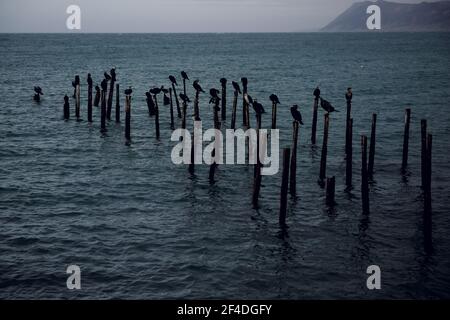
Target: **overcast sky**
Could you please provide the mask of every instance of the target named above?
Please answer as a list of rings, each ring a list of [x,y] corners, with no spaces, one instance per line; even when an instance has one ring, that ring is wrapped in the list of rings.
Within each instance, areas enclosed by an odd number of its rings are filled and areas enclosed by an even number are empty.
[[[321,28],[347,9],[350,5],[359,0],[0,0],[0,32],[68,32],[66,25],[66,8],[73,3],[81,7],[81,30],[72,32],[145,32],[153,33],[168,32],[280,32],[313,31]],[[395,2],[412,3],[418,3],[424,0],[395,0]]]

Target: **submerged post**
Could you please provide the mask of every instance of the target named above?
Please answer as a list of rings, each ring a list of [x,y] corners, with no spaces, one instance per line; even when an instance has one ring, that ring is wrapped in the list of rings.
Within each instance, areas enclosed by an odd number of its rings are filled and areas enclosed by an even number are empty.
[[[289,172],[290,150],[290,148],[284,148],[283,151],[283,159],[282,178],[281,189],[280,202],[279,223],[282,227],[286,226],[287,201],[288,188]]]
[[[296,194],[296,177],[297,155],[298,136],[299,126],[299,122],[294,120],[293,125],[293,139],[292,152],[290,162],[290,194],[293,196],[297,195]]]
[[[346,158],[346,184],[347,188],[351,188],[352,184],[352,167],[353,139],[353,121],[352,117],[349,121],[348,134],[348,150]]]
[[[429,252],[432,248],[432,204],[431,189],[432,167],[432,135],[427,133],[426,150],[425,182],[424,195],[424,213],[423,217],[424,221],[423,232],[424,230],[425,250]]]
[[[101,94],[100,89],[98,85],[96,85],[95,88],[96,92],[93,105],[96,107],[98,107],[99,106]]]
[[[172,88],[169,88],[170,107],[170,126],[171,130],[173,130],[175,129],[174,122],[174,116],[173,105]]]
[[[106,128],[106,97],[107,85],[107,81],[105,78],[101,83],[101,87],[102,91],[101,92],[101,132],[103,133],[107,131]]]
[[[372,116],[372,120],[371,133],[369,150],[368,171],[368,175],[369,179],[373,179],[374,167],[375,152],[376,138],[376,128],[377,114],[373,112]]]
[[[254,183],[252,201],[253,207],[256,208],[258,207],[258,203],[261,186],[262,177],[261,172],[261,167],[262,165],[260,159],[260,138],[259,134],[260,134],[262,115],[259,113],[256,114],[257,122],[257,155],[254,174]]]
[[[403,173],[406,169],[408,165],[408,156],[409,140],[410,122],[411,110],[412,109],[408,108],[405,111],[405,115],[404,136],[403,144],[402,165],[402,171]]]
[[[248,120],[249,112],[249,107],[245,98],[245,97],[248,92],[248,79],[244,77],[245,78],[241,78],[241,82],[243,87],[242,96],[243,94],[243,126],[248,127],[249,127],[249,118]]]
[[[111,120],[111,116],[113,99],[114,86],[116,79],[115,67],[110,70],[110,75],[111,77],[110,82],[110,86],[108,95],[107,110],[107,119],[110,120]]]
[[[327,154],[328,133],[329,127],[329,113],[324,114],[324,129],[323,140],[321,158],[320,167],[319,182],[322,183],[326,177]]]
[[[63,110],[64,120],[69,120],[70,116],[70,109],[69,102],[69,98],[66,94],[64,97],[64,105]]]
[[[159,108],[157,99],[157,95],[156,94],[154,95],[153,96],[155,104],[155,126],[156,138],[159,139],[160,137],[160,133],[159,116]]]
[[[318,103],[319,99],[320,98],[316,97],[314,99],[313,109],[312,126],[311,140],[311,144],[315,145],[316,143],[316,134],[317,126],[318,108]]]
[[[87,79],[88,85],[88,106],[87,104],[88,112],[88,122],[92,122],[92,96],[93,84],[92,80],[91,75],[89,72],[88,75]]]
[[[335,178],[334,176],[330,178],[327,178],[326,181],[326,205],[330,207],[333,207],[335,204]]]
[[[427,147],[427,120],[423,119],[421,121],[421,183],[422,189],[426,190],[425,189],[426,185],[426,167]]]
[[[119,84],[116,84],[116,97],[115,114],[115,119],[116,123],[120,123],[120,99]]]
[[[231,129],[236,129],[236,121],[237,103],[238,99],[239,91],[235,89],[234,94],[233,100],[232,113],[231,125]]]
[[[368,183],[367,160],[367,138],[364,134],[361,137],[361,153],[362,157],[361,166],[361,191],[362,205],[363,213],[369,213],[369,190]]]
[[[345,96],[346,98],[347,107],[346,112],[346,127],[345,146],[345,150],[346,156],[349,152],[349,128],[351,116],[352,100],[352,92],[351,88],[348,88]]]
[[[77,84],[76,87],[76,109],[75,107],[76,117],[77,121],[78,121],[82,120],[80,118],[80,84]]]
[[[226,89],[227,79],[225,78],[223,78],[220,80],[222,88],[221,93],[222,93],[221,98],[221,117],[222,121],[226,120]]]
[[[128,143],[131,139],[131,95],[127,94],[126,96],[125,105],[125,137]]]

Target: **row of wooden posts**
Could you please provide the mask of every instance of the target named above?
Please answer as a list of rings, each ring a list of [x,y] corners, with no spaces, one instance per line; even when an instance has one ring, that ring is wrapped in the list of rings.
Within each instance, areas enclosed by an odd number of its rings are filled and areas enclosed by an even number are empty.
[[[421,177],[424,200],[423,229],[426,249],[431,249],[432,240],[431,183],[432,135],[427,132],[427,120],[421,120]],[[288,194],[296,195],[297,158],[299,127],[299,121],[293,121],[292,148],[283,148],[282,177],[280,195],[280,201],[279,222],[282,227],[286,226],[286,219]],[[369,182],[373,179],[376,139],[377,114],[373,113],[372,118],[370,141],[369,147],[367,136],[361,135],[361,194],[362,212],[367,215],[370,211],[369,190]],[[335,191],[336,181],[335,176],[330,177],[326,175],[330,114],[325,112],[319,175],[319,186],[325,187],[326,205],[330,207],[335,206]],[[351,99],[347,99],[345,143],[346,167],[345,179],[347,190],[352,189],[353,157],[353,119],[351,115],[352,104]],[[97,89],[93,106],[101,105],[101,132],[106,132],[106,120],[111,120],[111,114],[114,86],[116,79],[115,74],[111,77],[109,91],[107,89],[106,83],[102,82],[101,92]],[[186,92],[186,78],[183,76],[183,92],[181,109],[174,81],[168,90],[170,110],[170,128],[175,130],[173,100],[175,100],[178,118],[181,118],[181,127],[185,130],[188,99]],[[227,79],[221,78],[221,98],[211,99],[214,103],[214,128],[221,129],[218,110],[220,105],[222,121],[226,119],[226,89]],[[407,108],[405,112],[404,134],[401,171],[405,172],[408,165],[409,137],[410,129],[411,109]],[[254,184],[252,198],[252,205],[257,209],[261,186],[262,177],[261,172],[262,166],[257,156],[254,173]],[[149,109],[149,115],[155,117],[155,127],[157,140],[160,136],[159,113],[157,94],[148,95],[147,102]],[[242,123],[244,127],[249,128],[250,124],[249,104],[245,98],[248,93],[248,82],[247,78],[241,78],[243,101],[242,102],[243,112]],[[129,89],[125,102],[125,137],[129,143],[131,137],[131,90]],[[315,96],[313,104],[313,111],[311,133],[311,144],[316,145],[316,136],[318,115],[319,97]],[[78,121],[80,118],[80,85],[78,75],[75,81],[75,114]],[[237,102],[240,91],[235,86],[234,97],[232,105],[231,128],[236,129]],[[88,121],[92,123],[92,81],[88,81]],[[194,103],[194,120],[200,120],[199,99],[200,91],[196,89]],[[116,84],[116,104],[115,121],[120,123],[119,84]],[[272,102],[272,129],[277,129],[277,102]],[[213,163],[210,167],[209,174],[209,179],[213,184],[217,164]],[[69,110],[68,99],[65,99],[64,112],[64,118],[69,119]],[[261,130],[261,114],[256,114],[257,130]],[[193,158],[188,170],[194,174],[194,164]],[[194,158],[194,138],[192,142],[191,157]],[[259,155],[260,144],[258,131],[257,154]],[[105,98],[108,91],[108,99]]]

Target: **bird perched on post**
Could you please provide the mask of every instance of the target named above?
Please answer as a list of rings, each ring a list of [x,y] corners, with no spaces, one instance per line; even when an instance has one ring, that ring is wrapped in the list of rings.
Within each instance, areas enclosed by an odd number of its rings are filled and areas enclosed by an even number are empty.
[[[240,87],[238,83],[234,81],[232,81],[232,85],[234,89],[234,90],[240,94],[242,94]]]
[[[260,115],[265,113],[264,107],[255,99],[252,104],[253,108],[255,111],[257,115]]]
[[[279,97],[278,99],[277,95],[273,94],[271,94],[269,98],[272,102],[272,103],[276,104],[280,104]]]
[[[328,113],[334,112],[338,112],[328,101],[321,98],[320,99],[321,107]]]
[[[164,87],[162,86],[161,88],[157,87],[150,89],[149,91],[152,95],[156,95],[160,93],[161,93],[161,92]]]
[[[75,77],[75,81],[72,81],[72,85],[74,89],[73,96],[73,98],[76,98],[76,88],[78,84],[79,86],[80,82],[80,78],[77,74]]]
[[[220,99],[219,95],[220,91],[214,88],[213,88],[209,90],[211,91],[210,92],[211,98],[209,102],[210,105],[211,103],[220,101]]]
[[[227,81],[227,79],[226,78],[222,78],[221,77],[220,82],[222,85],[226,85]]]
[[[111,80],[111,76],[108,74],[106,73],[108,72],[104,72],[104,77],[106,81],[107,81]]]
[[[198,82],[199,82],[199,80],[195,80],[193,83],[193,85],[194,89],[198,92],[203,92],[203,93],[205,92],[201,87]]]
[[[253,104],[253,100],[251,96],[247,94],[245,94],[244,98],[246,102],[248,105]]]
[[[115,82],[116,80],[116,76],[115,67],[113,67],[110,71],[111,76],[111,80]]]
[[[132,93],[132,88],[130,85],[129,88],[124,90],[125,95],[130,96]]]
[[[40,101],[40,95],[43,95],[42,89],[38,86],[35,86],[34,88],[35,94],[33,98],[36,101]]]
[[[101,86],[102,90],[106,92],[107,90],[107,79],[103,79],[101,83]]]
[[[175,77],[171,75],[169,75],[169,79],[171,82],[172,83],[175,85],[177,85],[177,82]]]
[[[90,72],[89,74],[88,72],[87,79],[88,86],[92,87],[93,83],[91,76]]]
[[[347,102],[351,102],[352,100],[352,89],[350,86],[348,89],[347,87],[346,98]]]
[[[246,87],[248,83],[248,79],[246,77],[242,77],[244,78],[241,78],[241,83],[243,84],[244,88]]]
[[[293,105],[291,108],[291,113],[295,121],[299,122],[302,126],[303,125],[302,118],[302,116],[299,110],[298,109],[298,105]]]
[[[314,91],[313,94],[317,100],[318,98],[319,100],[321,92],[319,88],[319,86],[317,86]]]
[[[189,102],[191,102],[188,96],[182,93],[179,94],[179,95],[182,101],[187,104]]]
[[[186,80],[190,80],[186,72],[185,71],[181,71],[181,73],[182,79]]]

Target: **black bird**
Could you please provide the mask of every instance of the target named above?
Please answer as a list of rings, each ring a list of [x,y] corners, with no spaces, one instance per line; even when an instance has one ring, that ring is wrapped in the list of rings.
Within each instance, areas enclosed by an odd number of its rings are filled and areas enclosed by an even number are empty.
[[[321,92],[318,86],[317,86],[313,93],[313,94],[316,98],[317,100],[320,96]]]
[[[104,72],[104,77],[106,80],[107,81],[111,80],[111,76],[108,74],[106,73],[108,72]]]
[[[264,107],[258,102],[256,101],[258,100],[254,100],[252,105],[257,115],[260,115],[265,113]]]
[[[168,106],[166,105],[170,105],[170,98],[165,94],[167,93],[164,93],[163,100],[163,105]]]
[[[129,96],[130,95],[132,94],[132,90],[131,85],[129,88],[124,90],[125,95]]]
[[[36,93],[36,94],[41,95],[43,95],[42,89],[38,86],[36,86],[35,85],[34,90]]]
[[[96,84],[95,89],[97,92],[100,91],[100,87],[97,85]]]
[[[346,94],[346,98],[347,102],[351,102],[352,100],[352,89],[350,86],[347,90]]]
[[[182,79],[187,80],[189,80],[189,78],[186,72],[185,71],[181,71],[181,73]]]
[[[299,110],[298,109],[298,105],[293,105],[291,108],[291,113],[294,119],[302,125],[303,125],[302,118],[302,116]]]
[[[175,77],[171,75],[169,75],[169,79],[171,82],[172,83],[176,85],[177,85],[177,82]]]
[[[246,77],[242,77],[244,78],[241,78],[241,83],[242,83],[244,87],[246,87],[248,83],[248,79]]]
[[[76,75],[75,77],[75,81],[72,83],[75,88],[77,84],[78,86],[80,83],[80,79],[79,75]]]
[[[92,87],[93,83],[91,76],[90,72],[89,74],[88,72],[87,78],[87,82],[89,87]]]
[[[193,83],[193,85],[194,89],[198,92],[203,92],[203,93],[205,92],[201,87],[198,82],[199,82],[199,80],[195,80]]]
[[[338,112],[328,101],[321,98],[320,99],[321,107],[326,111],[329,113],[334,112]]]
[[[253,104],[253,100],[251,96],[247,94],[245,94],[244,98],[247,104]]]
[[[149,91],[152,95],[156,95],[160,93],[161,93],[162,89],[163,88],[156,87],[149,90]]]
[[[116,80],[116,75],[115,68],[112,68],[110,71],[111,76],[111,80],[115,82]]]
[[[180,93],[179,95],[183,102],[186,103],[191,102],[188,96],[183,93]]]
[[[164,88],[164,86],[161,86],[161,91],[165,94],[169,93],[169,90]]]
[[[277,95],[273,94],[271,94],[269,98],[270,98],[271,101],[275,104],[280,104],[279,97],[278,99]]]
[[[220,91],[214,88],[210,89],[210,92],[211,98],[209,102],[209,104],[213,103],[214,102],[220,101],[220,99],[218,95],[219,95]]]
[[[227,83],[227,79],[225,78],[221,78],[220,81],[221,84],[224,85]]]
[[[240,87],[238,83],[234,81],[232,81],[232,85],[235,91],[239,93],[240,94],[242,93]]]
[[[106,92],[107,90],[107,80],[105,79],[103,79],[101,83],[101,86],[102,90]]]

